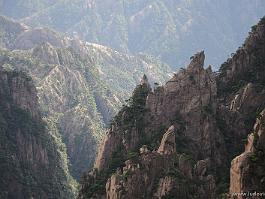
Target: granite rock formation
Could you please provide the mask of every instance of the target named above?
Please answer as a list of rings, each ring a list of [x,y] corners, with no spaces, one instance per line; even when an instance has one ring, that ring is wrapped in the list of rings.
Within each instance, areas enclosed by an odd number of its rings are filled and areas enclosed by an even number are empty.
[[[215,77],[210,68],[203,70],[204,58],[204,52],[199,52],[193,57],[189,66],[177,74],[164,86],[160,86],[152,90],[145,76],[143,78],[140,85],[135,89],[132,98],[128,100],[129,102],[118,114],[115,118],[110,129],[101,145],[95,164],[96,181],[99,174],[112,172],[116,165],[120,168],[106,181],[106,198],[161,198],[165,196],[175,195],[182,197],[193,198],[193,194],[197,193],[199,198],[214,198],[215,182],[214,178],[209,172],[211,167],[214,168],[210,163],[214,165],[222,164],[223,156],[223,147],[217,148],[217,144],[224,144],[221,136],[217,134],[218,130],[215,123],[207,115],[205,106],[209,109],[214,116],[216,109],[216,97],[217,93]],[[160,126],[166,126],[170,129],[164,134],[161,134],[165,129]],[[201,186],[194,183],[197,180],[203,182]],[[90,185],[84,184],[82,189],[86,189]],[[162,141],[158,147],[157,143],[158,138]],[[92,197],[95,193],[90,194],[85,197]],[[125,166],[121,163],[125,160]],[[140,148],[141,153],[137,152]],[[81,195],[80,198],[86,198]],[[206,161],[207,158],[212,160]],[[197,164],[196,160],[200,160]],[[203,123],[204,128],[201,127]]]
[[[229,185],[230,193],[252,191],[261,192],[264,188],[263,184],[264,170],[264,159],[261,145],[263,138],[262,131],[263,112],[259,114],[265,107],[265,89],[263,76],[264,72],[265,54],[264,47],[265,17],[258,24],[252,27],[252,31],[242,47],[225,62],[217,73],[212,71],[211,66],[204,70],[204,62],[205,56],[203,51],[199,52],[192,56],[190,64],[176,73],[164,86],[156,85],[152,90],[145,76],[141,82],[134,91],[132,96],[114,118],[110,128],[101,145],[95,164],[94,169],[83,177],[79,194],[79,199],[92,198],[223,198],[229,197]],[[253,127],[258,116],[258,120],[254,132],[248,139],[245,153],[237,157],[243,151],[247,136]],[[229,180],[230,161],[232,165],[230,178]]]

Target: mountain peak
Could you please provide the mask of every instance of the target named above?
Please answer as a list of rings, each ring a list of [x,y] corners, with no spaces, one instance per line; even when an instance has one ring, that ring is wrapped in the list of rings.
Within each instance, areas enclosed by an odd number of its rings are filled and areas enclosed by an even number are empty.
[[[150,92],[151,88],[150,84],[146,75],[144,74],[140,82],[141,87],[142,86],[146,86],[147,87],[147,91],[148,89]]]
[[[148,79],[146,75],[147,74],[144,74],[140,82],[140,86],[141,85],[147,84],[148,86],[149,82]]]
[[[204,51],[199,51],[201,52],[197,52],[196,54],[191,57],[191,61],[189,65],[188,64],[188,69],[203,68],[204,64],[205,56]]]

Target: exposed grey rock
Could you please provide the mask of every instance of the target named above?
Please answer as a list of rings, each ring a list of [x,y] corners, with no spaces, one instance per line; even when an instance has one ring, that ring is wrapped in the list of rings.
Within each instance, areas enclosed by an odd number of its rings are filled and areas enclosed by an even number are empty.
[[[175,135],[175,131],[174,126],[171,126],[168,130],[163,136],[162,141],[161,139],[161,143],[158,149],[158,153],[169,155],[175,153],[176,151]]]

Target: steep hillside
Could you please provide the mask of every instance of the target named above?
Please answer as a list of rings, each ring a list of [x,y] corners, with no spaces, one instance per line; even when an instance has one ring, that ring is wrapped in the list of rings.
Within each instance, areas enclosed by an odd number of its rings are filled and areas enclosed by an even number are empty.
[[[264,83],[265,55],[265,17],[257,25],[252,27],[252,31],[242,47],[229,59],[222,65],[218,73],[212,72],[211,67],[204,69],[205,56],[203,51],[192,56],[190,64],[178,72],[163,86],[157,86],[152,90],[145,75],[140,84],[134,91],[132,96],[115,117],[99,149],[94,168],[83,177],[79,194],[79,199],[92,198],[106,198],[110,199],[127,198],[131,199],[138,198],[187,198],[210,199],[231,197],[242,198],[234,193],[264,191],[264,152],[262,147],[263,139],[263,112],[261,112],[265,107],[265,87]],[[257,119],[258,118],[252,134],[246,139]],[[246,144],[246,152],[236,158],[244,149]],[[232,160],[230,180],[228,176]],[[230,183],[230,196],[229,193],[229,181]]]
[[[62,32],[77,36],[87,41],[108,46],[120,51],[126,52],[137,53],[141,52],[153,55],[168,63],[172,66],[178,68],[187,63],[189,56],[194,52],[198,51],[203,46],[208,56],[207,62],[213,64],[216,68],[234,50],[240,45],[242,41],[247,35],[248,29],[251,24],[257,23],[258,19],[263,16],[265,8],[265,4],[263,0],[255,0],[251,1],[247,0],[225,0],[221,1],[217,0],[208,1],[194,0],[167,0],[163,1],[157,0],[107,0],[103,1],[95,0],[62,0],[58,1],[50,0],[49,1],[39,0],[34,2],[27,0],[13,0],[11,1],[4,1],[0,7],[1,14],[16,18],[29,25],[50,27]]]
[[[10,50],[1,50],[1,59],[4,64],[13,66],[17,68],[26,70],[33,78],[36,84],[43,115],[51,120],[61,134],[66,145],[71,164],[70,169],[74,177],[78,178],[88,167],[92,167],[97,149],[97,143],[101,139],[103,132],[103,128],[109,123],[110,119],[122,104],[123,99],[126,99],[131,91],[139,80],[142,73],[148,74],[153,82],[162,82],[168,77],[170,70],[168,66],[158,61],[153,58],[142,55],[136,56],[130,56],[100,45],[88,43],[75,39],[68,38],[48,29],[41,28],[37,29],[32,29],[27,27],[25,31],[22,31],[11,40],[9,40],[9,25],[22,26],[20,24],[2,17],[4,26],[1,26],[4,33],[0,38],[4,41],[9,41],[8,46]]]
[[[0,155],[0,198],[6,199],[15,198],[27,199],[30,198],[41,198],[45,199],[56,198],[60,198],[69,199],[74,197],[75,183],[68,171],[68,162],[66,155],[65,145],[61,142],[59,134],[53,129],[47,128],[48,119],[46,122],[41,119],[37,97],[37,92],[30,77],[23,72],[19,72],[5,65],[4,66],[1,60],[0,65]]]

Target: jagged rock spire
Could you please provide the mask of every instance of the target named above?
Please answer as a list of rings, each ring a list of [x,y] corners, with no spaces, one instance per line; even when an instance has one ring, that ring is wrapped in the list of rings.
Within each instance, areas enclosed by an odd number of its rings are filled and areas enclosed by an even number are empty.
[[[140,85],[146,85],[149,90],[151,90],[151,88],[150,84],[146,75],[144,74],[140,82]]]
[[[212,66],[210,64],[206,70],[207,72],[212,73]]]
[[[173,125],[172,125],[163,136],[163,137],[161,141],[161,143],[158,150],[158,153],[164,154],[168,154],[168,155],[173,153],[176,152],[175,134],[175,129]]]
[[[147,76],[144,74],[140,82],[141,85],[145,84],[149,84]]]
[[[199,51],[201,52],[197,52],[196,54],[191,57],[191,61],[189,65],[188,64],[188,69],[203,68],[204,64],[205,56],[204,51]]]

